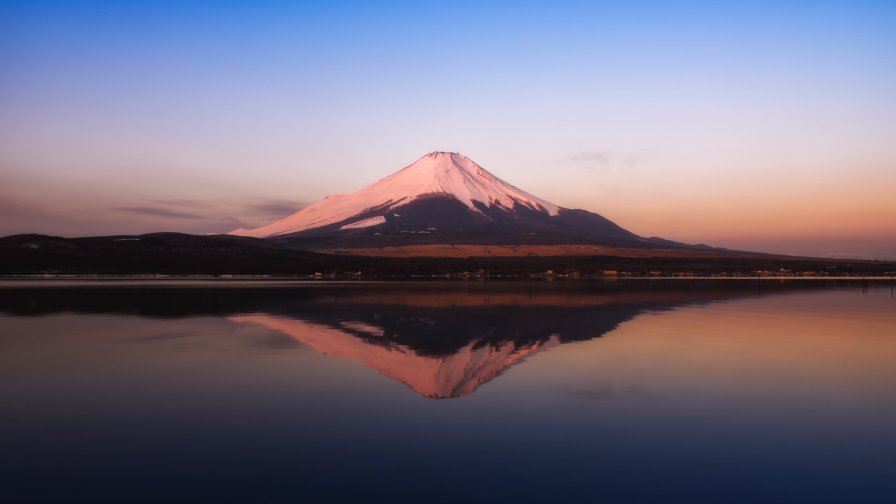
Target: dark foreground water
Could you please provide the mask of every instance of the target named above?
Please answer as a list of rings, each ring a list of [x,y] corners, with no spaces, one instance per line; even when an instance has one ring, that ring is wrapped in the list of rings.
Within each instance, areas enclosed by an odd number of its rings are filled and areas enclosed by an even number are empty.
[[[170,286],[112,283],[90,287],[0,283],[0,502],[331,502],[896,502],[896,302],[892,283],[829,281],[632,281],[619,282],[402,284],[183,284]]]

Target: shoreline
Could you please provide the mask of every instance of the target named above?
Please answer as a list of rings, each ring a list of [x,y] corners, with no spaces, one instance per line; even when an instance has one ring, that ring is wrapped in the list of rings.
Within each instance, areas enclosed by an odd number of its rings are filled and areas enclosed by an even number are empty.
[[[310,278],[305,276],[235,275],[225,277],[209,275],[34,275],[9,276],[0,276],[0,288],[27,286],[108,285],[154,285],[158,286],[197,285],[220,286],[258,284],[278,285],[349,285],[395,283],[449,283],[453,284],[474,283],[545,283],[560,282],[567,283],[649,281],[779,281],[809,282],[830,281],[880,282],[896,282],[896,276],[689,276],[594,276],[573,278],[569,277],[516,277],[512,276],[453,278],[435,275],[431,276],[416,275],[361,278]]]

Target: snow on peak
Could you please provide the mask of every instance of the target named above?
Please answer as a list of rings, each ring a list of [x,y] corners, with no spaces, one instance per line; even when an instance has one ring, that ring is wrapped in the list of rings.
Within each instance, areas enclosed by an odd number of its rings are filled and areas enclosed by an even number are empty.
[[[332,224],[357,216],[362,220],[361,215],[380,210],[384,213],[391,209],[425,196],[444,195],[453,197],[475,211],[479,211],[474,202],[511,209],[518,204],[554,216],[559,213],[559,206],[536,197],[498,178],[462,154],[436,151],[425,155],[409,166],[354,193],[329,197],[292,215],[261,228],[233,230],[230,234],[260,237],[267,237],[298,232]],[[352,226],[351,222],[342,227],[348,229]]]

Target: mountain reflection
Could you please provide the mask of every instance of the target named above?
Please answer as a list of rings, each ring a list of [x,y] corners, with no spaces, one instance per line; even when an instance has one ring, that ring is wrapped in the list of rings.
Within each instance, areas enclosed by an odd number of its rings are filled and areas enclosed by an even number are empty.
[[[219,316],[240,324],[253,324],[282,334],[325,355],[354,360],[410,387],[424,397],[451,398],[470,394],[511,367],[558,345],[598,338],[641,313],[667,310],[683,305],[714,302],[760,294],[754,284],[743,282],[596,282],[551,285],[502,283],[462,284],[372,284],[257,286],[148,288],[131,286],[91,288],[0,290],[0,311],[20,315],[38,315],[62,312],[116,313],[160,318],[205,315]],[[782,293],[803,288],[798,284],[779,284],[761,294]]]
[[[564,343],[594,339],[611,331],[621,323],[647,310],[662,310],[683,304],[723,299],[725,294],[713,291],[588,293],[584,292],[461,292],[445,291],[387,292],[362,290],[346,292],[339,296],[325,296],[289,313],[245,315],[230,317],[233,322],[256,324],[281,333],[328,356],[354,360],[408,386],[421,395],[432,398],[453,398],[470,394],[508,369],[543,351]]]
[[[427,355],[405,344],[396,343],[385,338],[380,341],[371,339],[384,336],[386,329],[357,322],[343,322],[341,327],[333,327],[297,319],[280,318],[266,315],[251,315],[230,318],[236,322],[254,323],[281,332],[310,347],[328,356],[352,359],[378,371],[385,376],[400,381],[422,395],[433,398],[459,397],[471,393],[506,369],[543,350],[557,345],[560,341],[558,335],[551,335],[545,339],[524,343],[510,341],[482,344],[480,340],[473,337],[467,344],[453,352],[443,355]]]

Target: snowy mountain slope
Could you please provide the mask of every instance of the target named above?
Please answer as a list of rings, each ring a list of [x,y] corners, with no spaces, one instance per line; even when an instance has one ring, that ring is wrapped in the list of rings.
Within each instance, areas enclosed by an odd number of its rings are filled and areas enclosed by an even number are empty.
[[[331,196],[286,218],[256,229],[236,229],[229,234],[259,237],[270,237],[295,233],[344,222],[343,229],[350,229],[363,226],[352,226],[355,222],[368,219],[375,214],[384,215],[391,210],[420,198],[432,196],[449,196],[465,204],[472,211],[481,213],[480,206],[497,207],[509,210],[519,205],[556,217],[560,208],[552,203],[534,196],[496,177],[467,157],[457,153],[434,152],[424,156],[404,169],[352,194]]]

